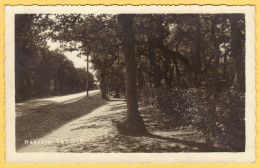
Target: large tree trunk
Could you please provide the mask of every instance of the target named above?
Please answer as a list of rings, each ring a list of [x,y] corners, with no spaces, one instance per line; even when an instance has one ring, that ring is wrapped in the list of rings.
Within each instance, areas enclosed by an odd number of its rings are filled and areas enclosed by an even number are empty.
[[[201,27],[200,22],[201,21],[197,20],[196,29],[196,37],[195,52],[194,56],[192,58],[192,63],[193,75],[194,83],[196,87],[199,87],[200,84],[199,79],[199,75],[201,66],[200,49],[200,43],[201,39],[200,35],[201,36],[200,32]]]
[[[140,66],[137,70],[137,77],[138,89],[142,90],[143,88],[144,82],[145,84],[143,74],[141,69]]]
[[[107,91],[106,80],[105,79],[106,75],[105,72],[101,72],[100,76],[101,78],[100,79],[100,83],[101,95],[102,93],[101,97],[104,99],[108,99],[106,95]]]
[[[222,79],[226,84],[227,82],[227,63],[228,65],[227,61],[227,57],[231,50],[229,49],[227,49],[224,54],[223,57],[224,57],[223,62],[223,70]]]
[[[162,86],[161,82],[162,78],[161,71],[156,63],[156,60],[154,50],[155,47],[151,44],[150,43],[148,47],[149,51],[149,60],[151,69],[153,76],[153,82],[156,89],[161,88],[162,88]],[[149,40],[151,41],[150,38]]]
[[[118,87],[115,88],[115,93],[114,98],[120,98],[120,93],[119,95],[120,89],[119,85]]]
[[[160,50],[164,52],[165,55],[169,55],[172,59],[172,61],[177,63],[183,66],[184,68],[184,75],[186,76],[187,80],[188,87],[194,87],[194,82],[192,74],[192,67],[189,62],[184,56],[179,53],[173,51],[169,49],[161,43],[156,43],[156,47],[160,49]]]
[[[122,27],[123,37],[123,48],[126,67],[126,75],[127,99],[126,97],[127,103],[127,116],[124,125],[125,128],[127,133],[133,135],[142,134],[147,132],[142,118],[138,110],[137,94],[136,75],[136,66],[134,48],[134,42],[133,23],[133,19],[134,15],[128,14],[120,14],[118,17],[119,23],[120,23]]]
[[[181,74],[177,63],[175,61],[174,65],[175,63],[175,72],[176,76],[175,79],[175,83],[178,89],[179,88],[181,87],[180,77],[181,79]]]
[[[121,80],[122,79],[118,78],[113,80],[115,80],[115,83],[111,84],[113,85],[113,88],[112,88],[115,92],[114,98],[120,98],[120,93],[119,95],[120,91],[121,84]]]
[[[240,31],[238,24],[240,17],[239,15],[233,15],[229,18],[231,25],[231,55],[235,61],[235,66],[236,72],[234,82],[236,90],[245,91],[245,58],[243,50],[243,45],[242,41],[246,40],[243,38],[245,38]]]
[[[216,26],[216,19],[215,17],[212,21],[211,26],[211,35],[213,46],[213,53],[212,58],[216,58],[214,60],[214,64],[211,71],[212,71],[212,84],[214,89],[217,90],[219,86],[218,85],[218,68],[220,53],[219,47],[219,43],[217,42],[215,30]]]

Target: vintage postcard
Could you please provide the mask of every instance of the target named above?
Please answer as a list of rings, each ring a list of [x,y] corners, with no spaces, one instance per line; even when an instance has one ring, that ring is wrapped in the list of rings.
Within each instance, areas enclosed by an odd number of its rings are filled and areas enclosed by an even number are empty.
[[[5,63],[6,113],[6,163],[13,163],[208,163],[255,163],[255,106],[255,6],[199,6],[193,5],[165,6],[102,6],[21,6],[5,6]]]

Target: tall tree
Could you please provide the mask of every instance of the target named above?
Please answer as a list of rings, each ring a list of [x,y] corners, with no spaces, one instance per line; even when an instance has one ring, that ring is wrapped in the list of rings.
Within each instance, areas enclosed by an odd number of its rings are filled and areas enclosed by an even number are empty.
[[[244,25],[243,23],[240,27],[238,23],[245,19],[243,19],[244,15],[240,15],[236,14],[238,15],[230,15],[229,19],[231,28],[231,54],[233,58],[235,61],[235,67],[236,71],[234,81],[235,88],[238,90],[245,91],[245,52],[243,49],[243,44],[245,40],[244,29]]]
[[[134,42],[133,21],[134,15],[130,14],[121,14],[119,15],[118,16],[118,20],[122,27],[123,39],[123,48],[126,67],[126,83],[127,87],[126,91],[127,95],[127,114],[125,123],[125,127],[130,134],[142,134],[146,132],[146,129],[142,118],[140,115],[138,108],[137,94],[136,75],[136,64],[135,59]]]
[[[201,18],[199,15],[197,19],[196,17],[195,34],[195,52],[193,57],[191,58],[193,58],[192,63],[193,73],[194,71],[193,75],[195,86],[198,87],[199,85],[199,77],[201,66],[200,50],[201,50],[200,44],[201,40],[201,24],[200,22]]]

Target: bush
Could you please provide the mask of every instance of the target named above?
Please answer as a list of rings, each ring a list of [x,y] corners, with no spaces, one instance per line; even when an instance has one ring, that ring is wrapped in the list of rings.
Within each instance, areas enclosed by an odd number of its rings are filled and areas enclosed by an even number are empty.
[[[245,147],[245,100],[244,93],[238,92],[234,90],[224,90],[217,92],[213,90],[198,88],[191,88],[189,89],[176,89],[170,92],[162,89],[159,89],[151,91],[144,91],[140,96],[142,101],[147,105],[152,105],[157,108],[158,108],[163,112],[170,114],[177,120],[181,120],[185,124],[191,126],[195,128],[201,132],[204,139],[208,142],[213,142],[222,145],[224,145],[234,151],[244,151]],[[152,95],[154,97],[148,97]]]

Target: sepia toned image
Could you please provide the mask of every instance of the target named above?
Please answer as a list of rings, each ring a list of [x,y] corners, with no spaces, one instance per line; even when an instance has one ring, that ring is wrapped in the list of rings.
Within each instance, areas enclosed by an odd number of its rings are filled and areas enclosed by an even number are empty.
[[[250,8],[245,7],[244,11],[238,12],[230,6],[231,12],[226,9],[222,12],[215,7],[212,13],[200,11],[194,12],[185,10],[176,12],[168,10],[164,11],[162,7],[153,12],[154,7],[151,12],[128,6],[128,12],[123,12],[125,7],[117,7],[118,11],[103,6],[98,12],[92,12],[99,7],[89,7],[89,12],[78,12],[84,10],[65,12],[59,8],[55,11],[53,7],[48,10],[42,10],[26,12],[25,8],[9,7],[12,19],[11,29],[13,44],[10,51],[13,56],[9,68],[14,76],[10,81],[10,98],[10,114],[7,114],[7,125],[10,129],[9,140],[11,159],[26,154],[50,156],[51,161],[55,163],[55,156],[80,156],[84,157],[102,154],[102,163],[108,157],[119,154],[123,162],[136,162],[128,156],[134,156],[145,162],[157,162],[154,156],[163,157],[162,153],[167,154],[168,162],[176,155],[183,157],[193,154],[199,157],[216,156],[213,160],[221,162],[227,156],[231,157],[232,162],[240,162],[239,156],[250,161],[254,160],[254,115],[255,102],[254,79],[254,39],[252,35],[254,28],[247,25],[254,19],[254,12],[247,14]],[[27,158],[32,162],[40,159]],[[250,157],[245,157],[246,153],[250,153]],[[203,161],[209,163],[211,159]]]

